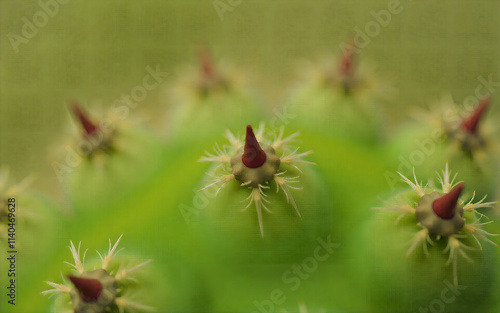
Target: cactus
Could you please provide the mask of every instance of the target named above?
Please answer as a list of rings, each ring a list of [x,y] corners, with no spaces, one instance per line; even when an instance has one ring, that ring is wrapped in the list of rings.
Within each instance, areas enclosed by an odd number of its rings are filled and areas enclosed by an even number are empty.
[[[100,152],[110,154],[116,149],[116,133],[117,131],[115,122],[111,122],[108,124],[109,128],[108,129],[98,126],[79,105],[76,101],[71,101],[71,108],[81,127],[82,131],[82,138],[85,145],[79,147],[84,154],[90,159],[94,157]],[[81,149],[85,146],[86,149]]]
[[[419,122],[403,126],[396,134],[387,148],[387,158],[400,165],[399,171],[406,175],[411,175],[411,168],[415,167],[419,172],[428,177],[433,176],[434,169],[440,166],[443,162],[448,161],[461,169],[461,174],[465,181],[474,186],[478,193],[494,195],[494,171],[496,164],[494,156],[499,147],[494,135],[495,131],[486,115],[491,101],[489,97],[484,98],[469,107],[456,105],[449,95],[441,96],[439,103],[431,105],[429,110],[421,110],[416,112],[414,116]]]
[[[121,267],[112,269],[112,263],[116,263],[115,259],[117,255],[122,249],[117,249],[119,243],[122,237],[121,235],[113,246],[109,240],[109,249],[107,254],[103,256],[98,252],[102,262],[100,268],[89,271],[85,269],[85,258],[87,250],[81,256],[81,241],[76,249],[72,241],[70,242],[70,249],[74,264],[66,262],[74,268],[77,276],[70,274],[66,277],[70,280],[60,284],[48,281],[46,283],[53,288],[42,292],[45,295],[70,295],[71,310],[78,313],[89,312],[149,312],[154,310],[153,308],[144,304],[131,300],[130,289],[137,288],[131,282],[130,275],[150,262],[149,260],[128,268]],[[58,312],[70,309],[64,306],[69,303],[66,301],[56,301],[54,309]]]
[[[299,148],[289,151],[287,155],[278,156],[276,151],[285,147],[285,151],[292,150],[286,146],[299,134],[295,133],[283,139],[284,128],[281,128],[280,132],[271,143],[268,138],[264,138],[264,125],[261,124],[256,136],[251,126],[247,125],[244,144],[228,130],[227,137],[231,144],[231,151],[226,151],[225,147],[221,149],[217,146],[215,150],[217,154],[209,154],[199,161],[217,162],[229,168],[222,167],[225,173],[216,178],[214,182],[206,186],[202,190],[221,183],[221,188],[226,184],[234,180],[239,181],[241,187],[248,188],[252,191],[246,200],[250,200],[245,209],[254,204],[256,209],[261,236],[264,237],[264,231],[262,217],[262,209],[272,213],[265,204],[270,202],[267,198],[266,191],[271,188],[270,183],[276,186],[277,192],[281,189],[289,202],[295,210],[298,216],[302,217],[290,189],[298,189],[291,184],[297,183],[298,176],[292,177],[286,176],[287,170],[282,166],[294,166],[298,163],[314,164],[301,158],[310,155],[312,151],[297,153]]]
[[[0,170],[0,243],[2,247],[0,251],[0,271],[5,273],[5,287],[14,286],[14,289],[8,290],[6,300],[0,303],[0,311],[9,313],[15,303],[16,312],[26,312],[34,310],[40,302],[32,299],[32,295],[37,293],[38,284],[25,284],[25,278],[28,277],[36,282],[42,274],[39,269],[51,263],[50,258],[40,256],[46,256],[47,251],[52,251],[55,242],[60,235],[59,221],[62,213],[58,205],[46,195],[35,191],[30,187],[35,175],[30,175],[15,185],[9,177],[9,167],[3,166]],[[33,260],[37,260],[37,266],[33,266]],[[30,299],[30,301],[19,301],[19,299]]]
[[[64,146],[64,151],[57,155],[58,162],[53,162],[53,167],[60,180],[62,188],[74,211],[88,212],[87,218],[92,219],[95,212],[107,213],[104,208],[114,207],[117,202],[121,202],[124,194],[134,194],[146,182],[152,178],[161,166],[160,160],[166,155],[159,139],[152,133],[144,129],[130,117],[126,120],[118,108],[111,109],[109,113],[98,118],[85,111],[76,101],[71,101],[71,110],[75,118],[78,134],[71,138],[71,143]],[[123,193],[115,193],[118,188]],[[155,162],[150,160],[159,160]]]
[[[497,305],[492,296],[499,290],[500,278],[495,272],[499,254],[491,221],[497,218],[489,210],[493,202],[483,194],[498,186],[493,177],[495,143],[486,126],[490,98],[482,99],[473,110],[463,112],[454,104],[431,115],[440,131],[437,136],[427,124],[404,130],[388,145],[383,145],[383,122],[378,101],[391,92],[360,61],[356,47],[348,45],[342,55],[311,71],[312,75],[296,89],[286,103],[284,124],[301,130],[302,144],[298,147],[299,132],[286,134],[285,127],[267,130],[263,122],[255,130],[250,126],[269,118],[266,106],[241,79],[241,75],[216,62],[206,47],[200,47],[198,67],[175,80],[168,90],[170,101],[162,140],[133,122],[126,123],[118,111],[112,110],[110,115],[99,114],[73,101],[70,106],[78,131],[69,149],[81,158],[64,179],[64,196],[72,210],[64,218],[45,212],[37,223],[52,229],[44,237],[26,242],[35,246],[29,255],[32,260],[41,252],[51,251],[54,257],[40,262],[41,274],[25,259],[20,260],[24,275],[40,283],[42,275],[52,277],[61,269],[52,261],[62,255],[63,243],[77,235],[84,241],[125,229],[146,256],[155,257],[155,262],[133,260],[129,257],[118,258],[121,236],[98,261],[85,262],[86,251],[70,242],[74,271],[65,275],[59,283],[48,281],[50,288],[41,294],[58,297],[51,303],[50,311],[91,312],[202,311],[208,312],[229,311],[244,312],[286,310],[308,312],[301,301],[307,300],[309,310],[372,312],[414,312],[441,302],[449,312],[489,311]],[[367,212],[377,195],[387,191],[383,173],[394,158],[414,150],[414,139],[421,140],[428,137],[435,138],[435,146],[422,167],[404,164],[414,174],[401,173],[393,175],[411,188],[397,194],[384,207]],[[447,166],[438,177],[440,186],[424,185],[415,176],[426,177],[438,162],[440,167],[446,158],[464,173],[468,184],[458,182]],[[17,308],[26,311],[42,307],[39,286],[25,284],[18,295],[28,299]],[[229,144],[219,145],[196,161],[226,129],[243,131],[244,124],[247,132],[242,135],[225,131]],[[147,266],[149,274],[136,280],[139,270]],[[0,173],[0,204],[4,199],[3,179]],[[24,234],[38,233],[39,228],[29,226]],[[437,302],[436,298],[451,293],[455,296]],[[5,221],[6,213],[0,205],[0,222]],[[464,193],[473,186],[477,192]],[[54,168],[64,172],[67,167]]]
[[[492,206],[494,202],[485,202],[485,198],[475,201],[475,192],[469,201],[460,199],[465,186],[463,182],[455,182],[457,174],[453,175],[446,164],[445,170],[437,176],[442,188],[437,188],[430,184],[424,186],[416,177],[415,172],[412,180],[401,174],[401,180],[410,186],[411,191],[398,194],[376,213],[368,225],[365,238],[369,257],[371,261],[369,266],[371,285],[380,284],[383,278],[385,287],[370,291],[377,310],[388,312],[404,309],[412,312],[431,303],[434,298],[438,297],[443,286],[458,288],[468,288],[461,297],[449,305],[446,309],[455,312],[467,312],[479,307],[489,307],[495,260],[495,256],[489,247],[482,245],[481,241],[497,246],[489,237],[496,236],[485,229],[492,221],[483,221],[487,218],[480,210]],[[398,287],[398,300],[393,299],[390,290]],[[404,232],[415,232],[410,240],[405,240]],[[458,264],[462,257],[468,264]],[[405,253],[402,249],[404,245],[409,246]],[[451,265],[451,274],[446,268]],[[393,301],[394,305],[384,304]],[[394,227],[395,221],[398,227]]]
[[[369,69],[363,64],[358,64],[358,54],[353,46],[344,50],[341,56],[334,61],[328,61],[317,69],[307,70],[311,72],[306,79],[294,88],[287,102],[287,107],[291,113],[297,117],[297,122],[299,126],[319,134],[323,134],[343,138],[349,138],[360,143],[372,145],[380,141],[383,137],[383,125],[378,105],[375,99],[381,94],[387,96],[390,92],[385,91],[381,92],[386,86],[378,83]]]
[[[256,123],[267,114],[267,110],[263,103],[241,78],[241,74],[220,64],[214,60],[207,46],[200,46],[199,51],[199,63],[196,71],[188,70],[179,75],[170,89],[171,96],[167,119],[165,123],[167,129],[165,131],[170,140],[175,142],[181,140],[185,145],[188,141],[191,147],[202,144],[207,141],[212,141],[227,128],[233,128],[245,123]]]
[[[298,133],[287,134],[283,126],[276,131],[261,124],[255,130],[248,124],[244,137],[227,131],[228,145],[216,145],[213,153],[207,153],[199,161],[213,163],[200,183],[193,204],[198,203],[201,208],[196,215],[191,215],[189,227],[199,246],[204,248],[205,259],[200,270],[205,274],[214,298],[214,310],[255,311],[254,300],[269,297],[269,286],[283,284],[279,274],[289,269],[292,264],[301,262],[312,253],[311,247],[316,247],[318,238],[336,239],[332,229],[335,213],[332,198],[327,192],[324,178],[312,163],[314,155],[305,141],[300,150],[294,143],[299,137]],[[228,282],[232,285],[243,285],[254,286],[237,292],[229,288]],[[298,301],[304,296],[302,291],[286,297]],[[327,262],[332,262],[336,257],[330,257]],[[184,215],[191,214],[185,210]]]
[[[472,159],[482,152],[487,149],[491,142],[486,141],[484,134],[480,131],[480,120],[484,117],[485,113],[489,106],[491,100],[489,96],[479,101],[476,107],[472,112],[465,112],[458,119],[458,121],[445,121],[445,131],[447,136],[450,141],[455,141],[466,156]]]

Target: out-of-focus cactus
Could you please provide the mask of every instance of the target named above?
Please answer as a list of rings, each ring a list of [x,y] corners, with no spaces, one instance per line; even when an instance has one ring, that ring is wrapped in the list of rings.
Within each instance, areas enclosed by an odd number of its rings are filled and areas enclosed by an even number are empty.
[[[267,109],[262,100],[257,97],[256,93],[251,90],[238,72],[214,60],[206,46],[200,46],[198,59],[199,63],[197,69],[187,70],[178,77],[169,91],[171,105],[167,111],[168,117],[165,122],[167,136],[174,141],[181,141],[189,146],[202,144],[207,140],[212,141],[227,128],[232,129],[246,123],[256,123],[266,116]]]
[[[480,193],[493,195],[495,191],[494,186],[494,173],[498,166],[494,156],[499,152],[494,128],[487,116],[491,100],[487,97],[480,100],[477,104],[458,106],[450,96],[443,96],[438,103],[430,106],[430,110],[420,110],[414,115],[418,122],[406,124],[397,131],[386,151],[388,159],[392,160],[393,164],[399,163],[398,170],[406,175],[410,175],[412,166],[416,168],[423,177],[430,178],[434,172],[442,163],[447,161],[455,167],[460,169],[461,176]],[[397,182],[397,177],[393,174],[393,182]]]
[[[350,139],[365,144],[372,144],[378,142],[383,135],[383,126],[380,109],[377,99],[381,96],[388,96],[390,88],[376,80],[371,70],[362,63],[358,64],[358,53],[353,45],[347,45],[340,56],[335,61],[328,60],[319,66],[311,66],[307,71],[305,80],[294,87],[287,102],[287,110],[297,117],[297,125],[320,134]]]
[[[23,213],[28,219],[30,214],[34,214],[27,208],[23,208],[23,210],[16,206],[15,199],[31,182],[32,178],[27,178],[18,184],[13,185],[9,185],[8,181],[9,171],[8,167],[2,167],[0,170],[0,241],[7,242],[8,238],[8,231],[9,227],[8,224],[13,222],[15,225],[19,220],[20,217]]]
[[[122,202],[125,194],[131,196],[138,192],[143,184],[152,178],[161,166],[162,157],[165,152],[157,136],[132,121],[134,117],[122,116],[119,108],[112,108],[110,112],[99,119],[88,113],[76,102],[72,102],[71,108],[79,132],[64,146],[64,150],[56,156],[53,167],[60,181],[66,197],[75,211],[87,211],[89,220],[93,218],[96,211],[104,215],[108,213],[105,208],[111,208],[118,202]],[[83,214],[78,218],[84,218]],[[120,190],[119,194],[115,190]]]
[[[59,222],[62,215],[60,208],[48,196],[35,191],[28,187],[33,179],[33,174],[15,185],[9,178],[9,171],[8,167],[1,167],[0,172],[0,243],[2,247],[0,251],[0,271],[5,273],[5,287],[14,286],[6,296],[10,297],[0,303],[0,311],[5,312],[11,311],[15,303],[16,312],[23,312],[32,311],[38,302],[32,301],[31,296],[37,293],[36,284],[24,284],[26,277],[35,280],[41,276],[40,268],[51,262],[47,257],[42,258],[39,256],[46,255],[47,251],[51,251],[61,231]],[[19,301],[19,299],[30,299],[30,301]],[[12,300],[12,303],[6,302]]]

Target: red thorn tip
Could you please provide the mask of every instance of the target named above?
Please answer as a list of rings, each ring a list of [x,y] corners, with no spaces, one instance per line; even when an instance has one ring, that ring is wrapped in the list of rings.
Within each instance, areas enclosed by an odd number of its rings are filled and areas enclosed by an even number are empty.
[[[473,114],[469,117],[463,120],[462,125],[468,132],[473,134],[477,133],[479,122],[480,119],[488,107],[491,99],[490,97],[486,97],[480,101],[477,108]]]
[[[252,127],[249,125],[247,125],[246,132],[246,136],[244,150],[242,158],[242,161],[245,166],[249,168],[257,168],[263,165],[267,158],[266,153],[262,149],[259,144],[254,134]]]
[[[213,59],[207,46],[203,45],[201,45],[199,49],[200,72],[203,79],[211,79],[215,77],[216,75],[216,70],[214,64]]]
[[[97,301],[100,296],[102,292],[102,285],[99,281],[95,279],[81,278],[70,275],[68,277],[74,285],[79,292],[81,298],[84,302],[91,303]]]
[[[343,49],[340,61],[339,68],[340,74],[346,77],[352,76],[354,71],[354,59],[355,49],[353,40],[349,40],[346,42],[347,48]]]
[[[433,210],[437,216],[443,219],[447,220],[453,218],[455,214],[455,209],[459,198],[465,186],[465,183],[460,183],[448,193],[435,200],[432,205]]]
[[[71,104],[73,112],[77,117],[85,131],[86,135],[91,135],[95,133],[98,129],[96,125],[91,121],[85,113],[80,107],[78,103],[76,101],[72,101]]]
[[[342,75],[347,77],[352,75],[353,69],[354,58],[353,57],[354,54],[352,50],[348,50],[343,56],[339,67],[340,72]]]

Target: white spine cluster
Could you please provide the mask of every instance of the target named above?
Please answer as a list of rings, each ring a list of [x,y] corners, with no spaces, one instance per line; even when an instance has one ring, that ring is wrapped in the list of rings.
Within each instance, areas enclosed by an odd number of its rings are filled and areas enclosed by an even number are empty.
[[[275,132],[271,133],[267,136],[264,135],[264,124],[260,124],[259,128],[255,134],[256,139],[266,152],[268,159],[277,157],[273,151],[283,151],[275,168],[269,167],[266,173],[265,179],[261,179],[257,178],[246,181],[240,181],[240,186],[252,189],[247,199],[250,203],[242,210],[245,210],[254,204],[256,209],[262,238],[264,235],[262,216],[262,209],[272,213],[268,206],[270,202],[267,198],[267,193],[270,188],[271,183],[276,184],[276,191],[283,190],[287,200],[293,207],[299,216],[301,216],[290,189],[302,189],[298,187],[292,185],[299,183],[298,176],[290,177],[286,177],[287,170],[282,168],[282,165],[291,166],[301,172],[297,164],[315,164],[312,162],[307,161],[302,158],[314,153],[310,151],[298,153],[300,148],[290,147],[290,143],[295,140],[299,133],[294,133],[287,137],[284,137],[284,127],[280,128],[279,132]],[[235,175],[234,169],[230,160],[241,159],[239,154],[243,150],[244,142],[240,136],[236,136],[228,130],[226,136],[230,144],[221,147],[217,144],[214,148],[214,153],[208,153],[198,161],[205,162],[212,162],[218,164],[212,173],[208,174],[215,179],[210,183],[201,190],[217,185],[221,185],[217,193],[228,183],[238,179]],[[274,171],[269,175],[270,170]],[[272,140],[268,139],[271,136]]]
[[[120,268],[115,272],[109,272],[110,279],[117,284],[120,284],[118,290],[117,290],[120,296],[115,296],[112,302],[118,309],[119,313],[130,312],[148,312],[155,311],[155,309],[149,306],[133,301],[131,297],[124,295],[124,286],[127,280],[135,281],[135,279],[129,275],[151,262],[153,260],[149,260],[128,268]],[[81,256],[81,241],[76,248],[72,241],[70,241],[70,246],[69,246],[73,259],[73,263],[64,261],[75,269],[73,270],[80,276],[83,274],[87,273],[85,269],[85,258],[87,250],[85,250]],[[65,277],[61,274],[63,282],[62,284],[46,281],[47,284],[53,288],[51,289],[43,291],[42,294],[47,295],[51,297],[55,295],[70,294],[75,287],[71,285],[72,284],[63,278]],[[113,246],[110,239],[108,251],[104,257],[96,250],[102,261],[101,269],[105,271],[115,259],[118,253],[124,249],[117,249],[118,245],[123,235],[121,235]],[[110,310],[110,306],[102,309],[102,312],[106,312]],[[74,312],[70,310],[67,312]]]
[[[474,238],[478,245],[479,249],[483,248],[478,238],[497,246],[499,246],[486,236],[498,236],[482,229],[481,227],[494,221],[481,222],[485,215],[477,211],[477,209],[490,207],[497,202],[484,202],[486,196],[476,203],[473,203],[475,192],[468,203],[459,199],[458,204],[463,208],[463,212],[473,213],[472,220],[470,216],[463,216],[464,223],[462,228],[449,236],[442,236],[434,233],[426,227],[417,219],[416,214],[418,203],[406,203],[401,199],[395,204],[390,204],[386,207],[373,208],[378,209],[401,212],[402,214],[397,220],[409,215],[416,220],[416,225],[420,228],[409,242],[410,246],[406,254],[407,258],[420,244],[426,256],[430,253],[428,245],[435,245],[433,240],[439,240],[443,237],[447,240],[447,247],[441,252],[450,254],[445,265],[452,265],[453,269],[453,276],[454,284],[458,286],[458,281],[457,264],[459,255],[471,263],[474,261],[465,253],[476,249],[465,244],[464,240],[468,238]],[[447,164],[441,174],[437,173],[438,179],[441,185],[440,189],[428,188],[418,181],[415,174],[415,170],[413,171],[414,181],[399,173],[403,182],[407,183],[417,195],[419,200],[433,192],[437,192],[446,194],[462,182],[455,182],[457,174],[452,177]]]

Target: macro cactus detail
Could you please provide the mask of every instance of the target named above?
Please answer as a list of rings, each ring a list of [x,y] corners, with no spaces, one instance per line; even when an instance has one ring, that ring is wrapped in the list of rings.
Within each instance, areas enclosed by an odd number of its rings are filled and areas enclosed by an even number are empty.
[[[486,196],[474,204],[475,192],[469,202],[459,200],[465,186],[464,182],[455,182],[456,174],[452,177],[447,164],[442,174],[438,174],[438,179],[441,185],[441,189],[424,186],[417,179],[414,171],[414,181],[400,174],[402,180],[410,186],[414,193],[406,204],[401,198],[399,204],[391,204],[387,207],[376,208],[386,210],[402,212],[398,220],[408,215],[414,216],[416,224],[420,229],[412,238],[406,255],[409,256],[420,245],[425,254],[429,254],[428,245],[434,246],[434,240],[447,240],[447,244],[443,252],[449,254],[446,265],[452,264],[454,285],[458,285],[457,263],[459,255],[469,262],[473,262],[466,252],[476,249],[463,243],[463,238],[473,237],[479,248],[483,249],[479,239],[497,246],[488,236],[498,236],[485,230],[481,227],[494,221],[483,222],[484,214],[480,213],[478,209],[491,207],[496,202],[484,202]]]
[[[500,311],[500,282],[498,234],[500,176],[493,103],[494,71],[474,90],[477,75],[490,72],[492,57],[474,45],[459,55],[474,58],[471,63],[446,60],[426,72],[422,59],[448,47],[449,30],[438,36],[414,35],[431,40],[400,54],[397,41],[412,42],[404,31],[416,31],[405,11],[403,27],[398,27],[402,17],[380,10],[362,13],[348,22],[362,22],[370,13],[376,19],[365,24],[366,35],[355,25],[355,38],[328,48],[326,58],[305,65],[295,84],[284,70],[296,56],[306,57],[315,40],[347,35],[333,32],[311,36],[288,25],[339,25],[345,22],[337,18],[320,18],[294,1],[288,9],[274,4],[262,11],[258,2],[234,14],[224,27],[210,24],[210,15],[197,4],[182,3],[182,9],[161,13],[152,2],[139,7],[110,8],[84,21],[74,20],[85,31],[105,30],[102,34],[84,36],[84,42],[71,47],[82,52],[62,50],[47,60],[30,60],[28,53],[50,51],[44,41],[73,38],[64,33],[65,20],[58,17],[10,63],[33,70],[23,74],[8,67],[3,76],[12,80],[5,90],[15,98],[5,100],[24,110],[15,120],[10,115],[19,109],[5,109],[2,126],[11,132],[0,137],[9,142],[35,132],[25,126],[54,126],[34,135],[68,135],[66,142],[54,140],[54,150],[41,140],[37,150],[22,145],[2,150],[1,157],[8,153],[18,170],[26,159],[39,162],[34,174],[46,174],[41,149],[46,149],[60,187],[44,183],[44,195],[21,192],[28,180],[9,188],[6,171],[0,170],[0,243],[11,234],[12,251],[1,251],[0,271],[16,282],[5,281],[14,306],[3,300],[0,312],[125,313],[166,312],[355,312],[390,313],[441,312],[467,313]],[[422,119],[409,123],[407,110],[420,105],[446,82],[450,96],[422,111]],[[274,29],[255,44],[253,35],[236,22],[242,18],[262,32],[253,18],[261,15],[271,19]],[[193,36],[185,36],[178,42],[169,40],[190,29],[201,39],[206,31],[214,41],[209,45],[187,46]],[[87,253],[81,242],[93,242],[98,238],[112,238],[104,254]],[[335,1],[319,1],[322,10],[343,15],[349,5],[336,6]],[[381,77],[384,71],[397,77],[402,97]],[[97,8],[94,3],[82,10],[68,7],[71,19]],[[367,58],[385,59],[387,68],[375,71]],[[42,77],[66,80],[64,85],[35,81]],[[68,107],[55,106],[70,94],[83,101],[70,100]],[[384,32],[368,50],[370,32]],[[116,46],[115,37],[126,33],[127,46]],[[288,10],[300,12],[301,19],[285,19]],[[31,111],[31,99],[42,99],[43,105]],[[237,36],[236,49],[223,38]],[[463,103],[457,103],[455,98],[473,91]],[[47,96],[42,94],[48,86],[60,86]],[[463,19],[464,14],[451,14],[447,21]],[[193,62],[175,73],[179,64],[189,59]],[[66,73],[59,68],[67,65],[78,73]],[[302,45],[284,45],[290,37]],[[473,34],[464,23],[460,33]],[[6,31],[20,23],[8,21]],[[158,23],[169,12],[179,13]],[[65,129],[57,129],[57,125],[70,121]],[[16,204],[16,217],[8,208]],[[230,66],[239,63],[249,71]],[[388,200],[378,206],[378,196]],[[71,268],[59,263],[67,258]],[[111,22],[98,29],[101,20]],[[446,161],[461,175],[451,172]],[[125,231],[130,242],[121,239]],[[27,175],[20,170],[14,177]],[[310,15],[318,20],[306,22]]]
[[[91,313],[112,312],[149,312],[155,309],[130,299],[130,289],[134,287],[135,283],[131,285],[131,274],[151,262],[151,260],[146,261],[132,267],[126,268],[121,267],[110,272],[110,268],[117,255],[123,249],[117,249],[119,243],[123,235],[121,235],[113,246],[109,240],[109,251],[103,256],[97,252],[101,260],[101,267],[91,271],[85,270],[85,258],[87,250],[85,250],[81,256],[81,241],[77,248],[70,241],[70,250],[73,257],[73,263],[65,262],[73,267],[76,272],[76,276],[71,274],[67,276],[70,282],[65,281],[61,284],[48,281],[46,283],[53,288],[42,292],[45,295],[59,295],[70,294],[71,309],[78,313],[93,312]],[[65,308],[58,308],[58,312],[63,309]]]
[[[283,139],[284,128],[282,127],[278,134],[273,134],[274,140],[270,140],[264,136],[264,124],[260,124],[256,134],[249,124],[246,129],[246,135],[244,143],[228,130],[225,134],[231,145],[220,148],[217,144],[214,154],[209,153],[199,161],[219,163],[222,173],[210,184],[206,186],[201,190],[220,184],[219,190],[226,184],[234,180],[238,181],[241,187],[248,188],[252,191],[246,200],[250,201],[245,209],[254,204],[257,212],[261,236],[264,237],[264,231],[262,219],[262,209],[272,213],[266,205],[271,202],[267,199],[266,191],[271,188],[270,183],[275,184],[277,193],[281,189],[299,216],[301,216],[290,189],[300,189],[291,184],[298,183],[298,177],[286,177],[287,170],[281,167],[282,165],[294,167],[298,169],[297,164],[301,163],[314,164],[301,158],[310,155],[312,151],[298,153],[299,148],[292,148],[288,145],[300,134],[297,132]],[[276,153],[279,149],[284,151],[280,158]]]

